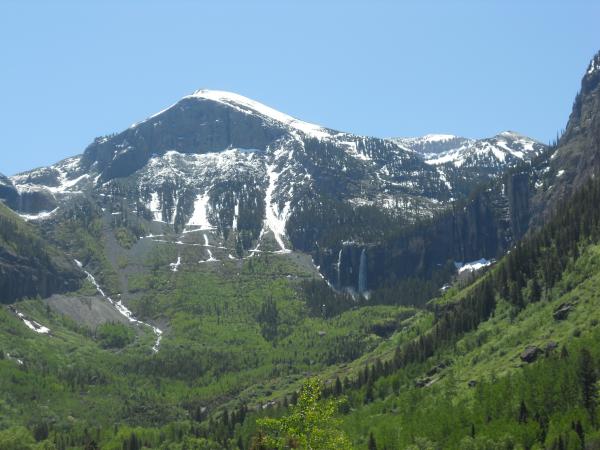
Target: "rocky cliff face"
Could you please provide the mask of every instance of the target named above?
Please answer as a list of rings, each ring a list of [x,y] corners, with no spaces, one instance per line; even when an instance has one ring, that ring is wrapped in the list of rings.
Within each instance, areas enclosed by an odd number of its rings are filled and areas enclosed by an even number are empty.
[[[28,189],[18,190],[10,179],[0,173],[0,201],[4,202],[8,207],[23,214],[36,213],[40,211],[50,211],[56,207],[56,203],[52,195],[44,190],[34,189]]]
[[[26,297],[46,297],[54,293],[70,291],[77,289],[82,281],[83,275],[60,251],[45,243],[35,228],[27,224],[4,206],[0,204],[0,303],[5,303]]]
[[[93,169],[101,174],[100,181],[107,181],[114,178],[125,177],[144,167],[153,156],[161,156],[170,151],[186,154],[202,154],[219,152],[231,148],[266,150],[267,146],[286,133],[285,127],[274,120],[267,124],[264,117],[258,114],[252,114],[251,106],[242,105],[233,107],[221,98],[217,100],[206,92],[201,91],[183,99],[175,105],[147,119],[112,137],[98,139],[86,149],[81,161],[81,168],[87,172]]]
[[[18,204],[19,194],[11,180],[7,177],[0,173],[0,199],[5,202],[5,204],[14,210],[18,209]]]
[[[565,130],[554,149],[543,159],[535,165],[537,176],[537,188],[532,203],[535,217],[540,219],[533,222],[537,223],[550,212],[559,201],[568,197],[591,177],[595,176],[600,169],[600,52],[591,61],[582,79],[580,91],[577,95]]]

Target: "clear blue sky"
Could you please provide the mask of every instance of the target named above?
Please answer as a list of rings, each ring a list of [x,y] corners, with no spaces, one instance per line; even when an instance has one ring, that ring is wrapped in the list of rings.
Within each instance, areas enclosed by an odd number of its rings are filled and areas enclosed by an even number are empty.
[[[149,0],[91,1],[51,1],[4,0],[0,1],[0,133],[0,172],[12,174],[82,152],[94,137],[121,130],[176,101],[197,88],[230,90],[251,97],[292,115],[336,129],[377,136],[405,136],[439,132],[475,137],[489,136],[508,128],[548,142],[565,124],[581,78],[592,55],[600,49],[600,3],[594,0],[378,1],[275,0],[271,1],[153,1]]]

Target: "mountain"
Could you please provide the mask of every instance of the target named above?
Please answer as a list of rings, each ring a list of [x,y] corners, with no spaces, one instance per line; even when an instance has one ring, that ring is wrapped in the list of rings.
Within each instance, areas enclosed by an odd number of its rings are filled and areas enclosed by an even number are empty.
[[[31,213],[31,202],[20,200],[15,209],[31,220],[46,219],[69,207],[74,197],[88,198],[112,214],[124,216],[122,222],[135,222],[135,228],[158,233],[166,226],[178,233],[207,229],[220,245],[231,249],[237,257],[264,251],[288,251],[292,249],[311,253],[331,283],[357,288],[361,252],[395,230],[434,216],[449,209],[453,200],[464,198],[480,183],[497,176],[505,169],[535,156],[545,146],[509,132],[487,140],[476,141],[454,138],[443,141],[448,146],[437,161],[416,150],[431,149],[424,143],[435,140],[391,140],[359,136],[329,129],[293,118],[245,97],[227,92],[200,90],[162,111],[117,134],[96,139],[82,154],[51,166],[16,175],[9,180],[21,196],[49,199]],[[322,254],[336,255],[348,241],[355,244],[351,259],[356,267],[343,266],[341,270],[354,275],[332,274],[333,261],[323,261]],[[386,277],[370,275],[372,288]]]
[[[450,163],[455,167],[461,167],[466,165],[471,167],[500,166],[505,170],[507,166],[513,166],[522,162],[530,161],[543,152],[546,146],[535,140],[511,131],[505,131],[491,138],[477,140],[449,135],[429,135],[413,138],[391,138],[390,140],[405,148],[421,154],[427,163],[435,166]]]
[[[473,205],[510,189],[510,183],[520,179],[519,193],[507,195],[524,206],[530,203],[535,207],[526,216],[510,218],[510,222],[523,224],[524,234],[498,262],[480,261],[487,268],[471,279],[457,281],[428,302],[426,309],[432,324],[412,337],[407,329],[395,335],[395,346],[382,347],[349,367],[345,366],[330,373],[323,388],[323,403],[339,401],[344,405],[339,426],[357,446],[373,448],[596,448],[600,443],[600,432],[597,421],[598,339],[598,299],[595,293],[599,284],[600,217],[597,205],[600,200],[600,181],[596,178],[599,131],[597,126],[598,94],[594,76],[600,65],[599,53],[588,68],[565,132],[555,145],[532,160],[530,164],[517,167],[470,198],[466,205]],[[278,436],[269,422],[256,419],[273,438]],[[282,427],[299,409],[291,408],[284,419],[274,419]],[[475,234],[489,230],[489,223],[474,224]],[[465,212],[458,208],[452,215],[465,218]],[[294,430],[286,430],[286,437],[294,436]],[[432,229],[421,234],[428,237]]]
[[[524,163],[529,163],[545,152],[546,146],[535,140],[511,131],[505,131],[493,137],[484,139],[471,139],[449,135],[427,135],[421,138],[393,138],[392,141],[421,155],[426,163],[435,166],[442,177],[463,194],[468,194],[475,183],[484,183],[503,174],[509,168],[513,168]]]
[[[506,256],[473,279],[457,284],[429,302],[427,310],[434,325],[414,338],[397,335],[397,348],[382,347],[351,368],[341,367],[327,379],[323,396],[342,398],[348,402],[339,426],[355,443],[364,442],[369,435],[374,447],[395,448],[595,448],[600,440],[596,416],[597,374],[599,353],[597,320],[598,298],[594,293],[600,281],[600,256],[599,211],[595,206],[600,199],[600,182],[590,178],[568,198],[563,200],[544,225],[531,232]],[[419,445],[410,447],[416,439]]]

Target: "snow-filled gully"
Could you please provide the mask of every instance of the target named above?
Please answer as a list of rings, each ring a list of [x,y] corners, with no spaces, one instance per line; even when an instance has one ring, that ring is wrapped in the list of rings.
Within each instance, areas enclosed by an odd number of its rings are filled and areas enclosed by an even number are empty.
[[[109,296],[106,295],[97,282],[94,276],[83,268],[83,264],[76,259],[75,262],[80,269],[84,272],[95,287],[98,293],[112,305],[118,312],[129,320],[129,322],[149,327],[154,333],[156,337],[155,345],[151,348],[154,353],[158,353],[163,332],[159,328],[137,319],[129,309],[123,304],[121,300],[117,301],[112,300]]]
[[[290,251],[290,250],[286,248],[282,237],[285,236],[285,228],[290,206],[289,201],[285,206],[283,211],[279,211],[279,209],[274,201],[273,196],[276,185],[280,174],[275,171],[275,164],[267,166],[266,168],[269,184],[265,192],[265,226],[272,231],[273,234],[276,241],[280,247],[280,252],[286,253]]]

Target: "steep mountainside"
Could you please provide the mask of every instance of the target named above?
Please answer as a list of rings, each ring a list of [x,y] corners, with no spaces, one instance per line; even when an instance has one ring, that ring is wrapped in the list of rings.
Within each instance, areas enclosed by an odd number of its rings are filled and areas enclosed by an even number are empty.
[[[0,303],[7,303],[23,297],[46,297],[54,293],[72,291],[78,288],[83,278],[82,273],[57,249],[45,243],[43,239],[35,228],[25,222],[0,202]]]
[[[564,202],[547,224],[523,240],[514,250],[473,283],[451,288],[445,295],[429,302],[434,326],[410,342],[399,339],[395,351],[383,348],[363,358],[363,366],[356,365],[353,371],[342,368],[330,378],[328,394],[347,398],[349,414],[342,414],[343,428],[359,447],[366,445],[368,435],[378,448],[550,448],[596,448],[600,442],[600,431],[596,420],[598,356],[600,352],[598,344],[599,266],[598,202],[600,193],[599,180],[588,180],[568,202]],[[415,440],[419,446],[410,447]]]
[[[599,172],[600,166],[600,51],[592,60],[583,77],[580,90],[576,97],[565,131],[559,139],[554,151],[549,154],[535,165],[537,170],[537,190],[532,200],[532,204],[536,214],[541,220],[561,200],[568,197],[573,191]]]

